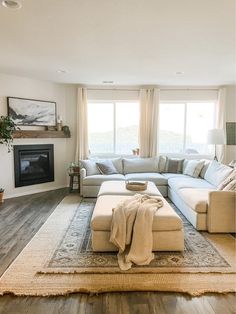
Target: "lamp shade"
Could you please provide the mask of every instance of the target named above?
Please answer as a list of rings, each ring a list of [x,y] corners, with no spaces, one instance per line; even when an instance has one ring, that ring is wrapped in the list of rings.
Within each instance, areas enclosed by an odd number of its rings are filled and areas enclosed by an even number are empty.
[[[214,145],[221,144],[225,144],[225,140],[224,131],[223,129],[212,129],[208,131],[207,142],[209,144],[216,144]]]

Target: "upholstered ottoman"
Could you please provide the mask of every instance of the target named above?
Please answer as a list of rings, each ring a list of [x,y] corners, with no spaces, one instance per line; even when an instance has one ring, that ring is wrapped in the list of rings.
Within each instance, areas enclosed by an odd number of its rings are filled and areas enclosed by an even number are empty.
[[[181,219],[164,198],[163,197],[164,206],[157,210],[155,214],[152,228],[153,234],[153,251],[183,251],[184,247],[184,239],[183,224]],[[125,195],[102,195],[98,197],[91,220],[92,238],[92,247],[94,251],[117,251],[117,248],[113,244],[109,242],[112,217],[112,210],[119,202],[133,196]]]
[[[136,194],[137,193],[141,194],[145,194],[153,196],[161,196],[161,194],[154,183],[152,182],[148,182],[147,187],[147,189],[143,191],[131,191],[127,189],[126,188],[125,181],[105,181],[107,182],[103,182],[98,193],[98,197],[104,195],[127,195],[127,196]]]

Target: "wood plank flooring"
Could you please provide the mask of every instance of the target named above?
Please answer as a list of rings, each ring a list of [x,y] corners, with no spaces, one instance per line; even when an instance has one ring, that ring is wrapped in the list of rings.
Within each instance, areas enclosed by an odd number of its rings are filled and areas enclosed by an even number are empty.
[[[5,295],[0,298],[0,313],[9,314],[60,314],[88,313],[131,314],[135,313],[181,314],[236,314],[236,297],[234,293],[224,294],[209,294],[198,297],[190,297],[187,295],[175,293],[153,292],[131,292],[127,293],[106,293],[98,295],[78,294],[74,294],[66,296],[52,297],[17,297],[10,295]],[[6,200],[0,208],[0,277],[46,220],[53,211],[57,205],[68,193],[68,189],[60,189],[58,190],[26,196]]]

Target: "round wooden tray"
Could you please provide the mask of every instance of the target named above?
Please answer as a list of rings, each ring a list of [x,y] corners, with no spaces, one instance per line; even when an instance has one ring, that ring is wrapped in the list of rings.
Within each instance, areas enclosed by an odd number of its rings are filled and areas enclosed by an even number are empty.
[[[142,182],[127,181],[125,182],[126,186],[126,189],[133,191],[145,191],[147,188],[147,182],[144,183]]]

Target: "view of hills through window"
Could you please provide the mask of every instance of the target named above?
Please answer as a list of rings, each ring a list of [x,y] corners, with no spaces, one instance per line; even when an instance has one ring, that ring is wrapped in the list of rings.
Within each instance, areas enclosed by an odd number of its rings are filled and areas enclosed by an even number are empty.
[[[159,153],[176,153],[209,154],[211,148],[207,143],[207,134],[208,130],[214,128],[215,112],[215,102],[203,102],[199,103],[193,102],[175,102],[171,103],[161,103],[159,113]],[[96,155],[115,154],[131,155],[133,149],[138,148],[139,102],[119,102],[88,102],[88,109],[89,148],[92,156]]]
[[[138,102],[102,102],[96,103],[88,103],[88,118],[89,140],[89,147],[91,155],[102,154],[132,154],[132,150],[138,148],[138,136],[139,114],[139,106]]]

